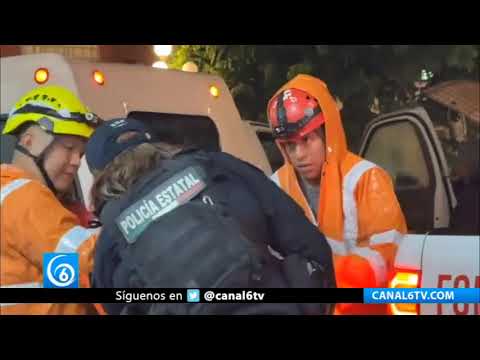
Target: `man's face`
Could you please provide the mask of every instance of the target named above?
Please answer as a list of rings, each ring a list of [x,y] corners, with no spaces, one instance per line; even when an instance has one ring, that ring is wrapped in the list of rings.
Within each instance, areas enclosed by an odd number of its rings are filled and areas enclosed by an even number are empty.
[[[286,141],[284,144],[285,150],[292,164],[301,177],[312,184],[319,184],[321,177],[322,168],[325,161],[325,142],[316,130],[299,139],[294,141]]]
[[[85,152],[86,140],[80,137],[67,135],[56,136],[56,139],[52,145],[52,147],[46,155],[44,166],[46,171],[58,192],[66,192],[70,190],[74,179],[80,165],[81,158]]]

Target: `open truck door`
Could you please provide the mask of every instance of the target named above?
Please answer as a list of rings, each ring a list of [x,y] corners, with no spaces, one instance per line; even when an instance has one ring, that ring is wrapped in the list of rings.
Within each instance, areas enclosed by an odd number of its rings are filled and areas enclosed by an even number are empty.
[[[415,233],[426,233],[434,229],[447,228],[450,224],[453,211],[457,205],[456,200],[449,177],[449,171],[443,150],[436,134],[432,123],[424,109],[419,107],[382,116],[376,119],[366,127],[360,151],[360,155],[382,167],[390,174],[394,183],[396,193],[407,220],[409,230]]]

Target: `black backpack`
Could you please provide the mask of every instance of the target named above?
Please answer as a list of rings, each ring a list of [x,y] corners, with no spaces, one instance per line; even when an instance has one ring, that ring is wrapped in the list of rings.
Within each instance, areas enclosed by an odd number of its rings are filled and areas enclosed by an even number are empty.
[[[193,158],[186,162],[178,161],[166,162],[162,168],[149,176],[119,201],[109,203],[101,214],[105,229],[109,229],[102,236],[113,236],[119,243],[119,261],[114,272],[113,287],[142,288],[267,288],[318,287],[308,271],[307,260],[296,255],[281,261],[270,253],[265,242],[253,241],[249,238],[248,233],[229,212],[221,198],[226,186],[221,186],[221,178],[213,177],[209,164]],[[121,312],[125,314],[286,314],[325,313],[326,309],[324,305],[301,304],[189,303],[175,304],[161,303],[143,304],[127,304]]]

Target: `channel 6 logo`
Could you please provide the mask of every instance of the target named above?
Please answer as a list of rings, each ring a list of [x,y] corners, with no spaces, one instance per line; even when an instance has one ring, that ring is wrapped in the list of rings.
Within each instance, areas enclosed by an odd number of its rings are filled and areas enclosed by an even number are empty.
[[[79,259],[77,253],[44,253],[43,258],[43,284],[44,288],[78,288],[78,279]]]

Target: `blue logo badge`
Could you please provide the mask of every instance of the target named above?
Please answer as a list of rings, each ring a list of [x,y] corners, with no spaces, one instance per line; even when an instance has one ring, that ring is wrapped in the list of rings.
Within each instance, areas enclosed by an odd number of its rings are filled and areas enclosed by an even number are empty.
[[[78,288],[79,258],[77,253],[44,253],[43,258],[43,284],[44,288]]]

